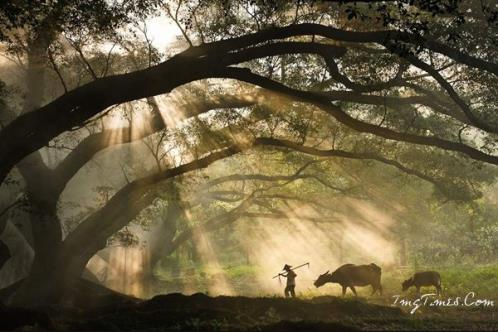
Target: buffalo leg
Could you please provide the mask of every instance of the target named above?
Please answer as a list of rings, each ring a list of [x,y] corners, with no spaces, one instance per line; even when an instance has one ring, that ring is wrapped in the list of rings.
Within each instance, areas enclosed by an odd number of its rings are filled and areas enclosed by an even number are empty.
[[[442,289],[440,284],[438,284],[437,286],[436,284],[437,295],[440,296],[442,295]]]
[[[350,290],[351,289],[355,296],[357,296],[357,293],[354,286],[349,286]]]
[[[379,284],[375,285],[372,285],[372,291],[371,296],[375,294],[378,290],[379,292],[379,294],[382,295],[382,286]]]
[[[346,286],[342,286],[342,296],[344,297],[346,293],[347,287]]]

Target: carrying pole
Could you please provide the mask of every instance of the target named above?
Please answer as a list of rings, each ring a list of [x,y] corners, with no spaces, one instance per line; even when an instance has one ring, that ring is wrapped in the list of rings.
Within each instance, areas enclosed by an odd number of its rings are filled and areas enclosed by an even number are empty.
[[[309,263],[308,261],[307,263],[305,263],[290,269],[291,270],[295,270],[302,267],[307,265],[309,269],[310,264]],[[281,276],[282,275],[284,274],[280,273],[276,275],[273,278],[273,279]]]

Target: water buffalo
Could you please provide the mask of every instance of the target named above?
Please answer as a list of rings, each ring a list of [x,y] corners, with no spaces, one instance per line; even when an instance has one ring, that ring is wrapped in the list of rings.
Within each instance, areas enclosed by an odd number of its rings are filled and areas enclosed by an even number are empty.
[[[343,265],[329,275],[328,271],[318,277],[314,284],[317,288],[329,282],[334,283],[339,283],[342,287],[342,295],[344,296],[348,287],[351,289],[355,296],[357,296],[355,286],[364,286],[371,285],[373,289],[372,295],[378,290],[380,295],[382,295],[382,287],[380,282],[381,278],[381,268],[374,263],[367,265],[361,265],[347,264]]]
[[[423,272],[418,272],[413,275],[410,279],[403,281],[402,286],[402,291],[406,291],[409,287],[416,286],[418,296],[420,296],[420,288],[423,286],[435,286],[438,296],[442,294],[441,283],[441,278],[439,273],[435,271],[427,271]]]

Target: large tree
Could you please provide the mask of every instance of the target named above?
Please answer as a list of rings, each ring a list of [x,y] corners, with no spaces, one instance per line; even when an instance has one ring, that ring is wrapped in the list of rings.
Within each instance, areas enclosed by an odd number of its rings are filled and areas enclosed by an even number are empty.
[[[36,300],[52,302],[60,298],[62,289],[54,289],[53,284],[67,285],[80,275],[88,260],[105,245],[107,239],[131,221],[157,198],[157,183],[201,168],[255,146],[276,146],[315,155],[376,160],[432,182],[444,194],[452,193],[422,160],[407,159],[400,163],[392,151],[407,151],[423,157],[440,149],[442,163],[455,160],[462,165],[473,165],[469,160],[496,165],[498,161],[494,148],[498,126],[494,112],[496,105],[496,41],[482,33],[483,29],[496,32],[494,8],[472,2],[468,4],[449,2],[447,6],[428,7],[424,1],[409,4],[399,0],[391,3],[357,4],[275,3],[271,5],[234,0],[229,6],[225,3],[179,2],[173,15],[171,6],[165,9],[180,27],[190,47],[157,64],[153,61],[112,71],[96,71],[78,43],[71,44],[81,57],[90,77],[88,83],[74,87],[66,85],[52,53],[41,56],[30,55],[34,46],[27,47],[28,72],[24,104],[19,116],[15,111],[0,132],[1,177],[3,181],[14,166],[18,167],[26,181],[29,196],[38,213],[32,224],[37,258],[32,273],[15,297],[18,304]],[[188,162],[137,179],[120,188],[104,207],[84,219],[63,241],[56,208],[60,195],[74,175],[99,152],[113,145],[129,143],[168,129],[164,117],[176,117],[171,110],[161,110],[153,98],[195,81],[208,79],[228,79],[248,83],[201,98],[185,105],[182,116],[189,118],[216,109],[252,107],[256,116],[256,125],[242,135],[217,134],[212,130],[201,131],[198,140],[200,151],[187,156]],[[150,112],[143,130],[133,136],[133,126],[95,131],[79,140],[70,153],[53,169],[47,167],[37,152],[59,136],[88,124],[115,106],[145,98],[149,106],[140,112]],[[32,17],[45,17],[57,30],[49,29],[46,22],[28,21],[35,28],[25,33],[36,37],[42,32],[48,36],[37,52],[48,53],[55,36],[86,24],[94,28],[100,13],[86,12],[87,6],[77,7],[61,2],[50,11]],[[63,85],[62,95],[44,104],[44,93],[41,89],[45,65],[49,63]],[[290,117],[289,126],[269,132],[259,121],[269,117],[261,112],[264,104],[276,114],[272,119]],[[1,15],[6,19],[4,38],[13,30],[25,25],[13,13],[21,8],[5,6]],[[350,138],[342,150],[334,144],[319,148],[307,145],[333,141],[337,132]],[[137,4],[137,8],[125,9],[116,20],[127,23],[128,11],[144,8]],[[76,16],[75,23],[62,21],[79,10],[85,15]],[[270,97],[281,99],[280,109],[269,102]],[[197,14],[214,18],[200,23]],[[112,41],[122,40],[111,33],[108,37]],[[315,113],[319,114],[307,122],[302,120]],[[455,181],[462,187],[468,187],[464,180]],[[453,179],[461,179],[463,174],[453,174]]]

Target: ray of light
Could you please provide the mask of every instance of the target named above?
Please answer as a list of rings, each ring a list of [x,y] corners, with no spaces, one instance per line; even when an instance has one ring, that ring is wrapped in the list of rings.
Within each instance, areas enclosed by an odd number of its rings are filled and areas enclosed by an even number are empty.
[[[340,287],[336,285],[328,285],[317,290],[312,285],[314,279],[320,274],[328,270],[332,271],[344,263],[364,264],[375,263],[382,266],[386,266],[393,263],[395,259],[397,248],[389,234],[389,228],[395,221],[392,217],[371,204],[353,200],[344,202],[346,210],[350,210],[350,214],[337,214],[337,221],[331,224],[322,223],[318,225],[311,219],[305,219],[317,215],[315,208],[301,204],[290,205],[286,213],[288,219],[274,220],[256,220],[249,223],[239,224],[250,236],[241,240],[253,263],[259,267],[257,276],[257,280],[263,293],[281,294],[284,286],[279,284],[277,280],[270,278],[278,273],[284,264],[296,265],[308,262],[312,263],[309,270],[305,268],[296,271],[298,275],[296,291],[304,293],[321,294],[340,294]]]
[[[219,261],[216,249],[208,234],[201,230],[195,233],[193,238],[195,242],[196,249],[203,263],[203,269],[205,273],[211,277],[208,286],[208,291],[210,295],[234,295],[235,293],[233,288],[229,282],[223,269]]]

